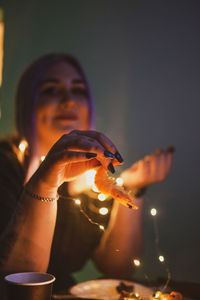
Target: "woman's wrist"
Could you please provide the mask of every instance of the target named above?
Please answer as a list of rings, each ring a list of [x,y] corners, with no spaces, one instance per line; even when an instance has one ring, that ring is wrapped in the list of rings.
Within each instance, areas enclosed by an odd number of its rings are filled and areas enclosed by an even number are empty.
[[[37,194],[33,192],[26,186],[24,186],[24,190],[23,190],[25,194],[32,198],[39,200],[43,202],[50,202],[57,201],[59,197],[57,193],[55,197],[45,197],[42,195],[41,194]]]
[[[32,177],[26,184],[24,187],[25,192],[28,191],[26,194],[30,193],[29,194],[30,197],[30,194],[35,195],[37,195],[41,198],[57,198],[57,187],[51,187],[49,186],[44,182],[40,180],[34,180],[36,179]],[[32,196],[33,198],[35,197],[33,196]]]
[[[146,192],[147,188],[147,186],[142,187],[133,189],[131,189],[132,193],[134,196],[134,197],[139,198],[144,196]]]
[[[147,186],[137,187],[129,187],[125,185],[124,184],[124,188],[129,192],[136,198],[140,198],[144,196],[145,195],[147,190]]]

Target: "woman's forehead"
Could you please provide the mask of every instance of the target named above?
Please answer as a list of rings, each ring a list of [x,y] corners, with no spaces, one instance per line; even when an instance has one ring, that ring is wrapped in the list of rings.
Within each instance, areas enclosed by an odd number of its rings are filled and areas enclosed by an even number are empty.
[[[79,80],[83,81],[84,80],[83,78],[75,67],[71,64],[67,62],[63,61],[55,63],[48,68],[44,75],[43,80],[54,79],[64,78],[65,79],[67,78],[75,80]]]

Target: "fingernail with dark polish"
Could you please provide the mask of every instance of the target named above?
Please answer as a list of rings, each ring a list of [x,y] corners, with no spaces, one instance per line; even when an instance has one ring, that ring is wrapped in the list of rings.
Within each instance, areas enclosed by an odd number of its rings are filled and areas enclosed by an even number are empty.
[[[88,158],[88,159],[96,157],[98,155],[95,153],[88,153],[90,152],[86,153],[86,158]]]
[[[175,152],[175,147],[171,146],[167,148],[167,151],[172,153]]]
[[[104,151],[104,155],[105,157],[116,158],[114,157],[116,156],[107,150]]]
[[[115,173],[115,170],[112,163],[111,162],[108,166],[108,170],[112,173]]]
[[[120,152],[116,152],[115,155],[116,158],[120,163],[124,161],[120,154],[118,153]]]

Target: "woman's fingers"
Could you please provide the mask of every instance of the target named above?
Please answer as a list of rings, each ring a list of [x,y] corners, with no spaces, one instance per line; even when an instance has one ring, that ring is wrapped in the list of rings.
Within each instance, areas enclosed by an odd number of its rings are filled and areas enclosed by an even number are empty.
[[[171,147],[166,150],[159,149],[154,153],[150,155],[151,173],[151,178],[152,182],[155,182],[164,180],[169,173],[171,169],[172,163],[173,153],[173,149],[175,149]]]
[[[63,135],[59,141],[58,141],[53,150],[60,151],[64,149],[67,151],[72,151],[77,152],[84,151],[88,152],[95,153],[97,154],[97,158],[101,163],[104,167],[106,169],[114,173],[114,169],[113,165],[111,161],[115,159],[115,155],[108,150],[108,148],[107,148],[99,142],[99,137],[100,133],[92,132],[92,134],[90,134],[90,131],[78,131],[76,130],[67,135]],[[89,136],[85,134],[89,134],[90,136]]]
[[[173,153],[175,152],[175,148],[172,146],[168,148],[167,147],[166,153],[167,159],[166,157],[167,161],[167,176],[171,170],[173,159]]]
[[[161,181],[165,179],[170,172],[172,165],[173,156],[174,148],[170,147],[166,150],[160,149],[149,155],[144,157],[144,159],[139,161],[132,166],[131,170],[137,172],[144,183],[149,184]]]
[[[151,172],[150,181],[155,182],[160,181],[161,176],[163,171],[163,166],[162,168],[164,156],[163,155],[163,150],[157,150],[156,152],[150,155],[151,159]]]
[[[71,163],[81,162],[85,162],[89,160],[93,159],[97,157],[97,153],[85,152],[72,151],[65,150],[55,153],[51,159],[55,161],[53,162],[58,162],[62,164]]]
[[[119,163],[123,163],[123,159],[121,155],[116,147],[107,136],[104,135],[104,134],[97,131],[91,131],[93,130],[88,131],[84,131],[74,130],[76,131],[72,131],[70,134],[84,135],[96,140],[106,149],[105,151],[105,155],[106,157],[110,157],[112,159],[116,159]]]

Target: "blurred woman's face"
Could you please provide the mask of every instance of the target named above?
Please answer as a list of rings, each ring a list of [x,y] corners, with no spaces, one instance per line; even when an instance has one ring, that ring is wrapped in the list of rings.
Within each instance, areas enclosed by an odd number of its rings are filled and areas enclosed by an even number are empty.
[[[51,66],[46,73],[40,85],[39,96],[36,109],[36,128],[39,145],[43,152],[47,152],[52,145],[65,133],[68,133],[74,129],[87,130],[89,125],[89,109],[88,105],[89,97],[87,87],[83,79],[76,69],[70,64],[66,62],[60,62]]]

